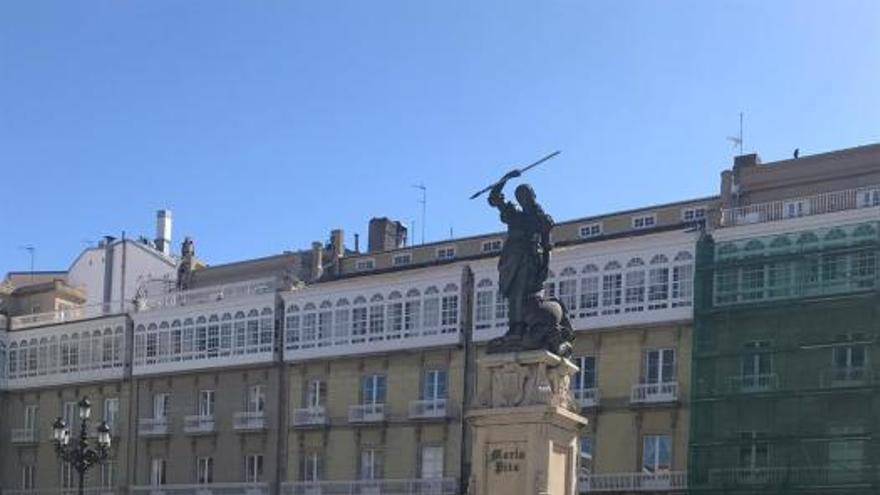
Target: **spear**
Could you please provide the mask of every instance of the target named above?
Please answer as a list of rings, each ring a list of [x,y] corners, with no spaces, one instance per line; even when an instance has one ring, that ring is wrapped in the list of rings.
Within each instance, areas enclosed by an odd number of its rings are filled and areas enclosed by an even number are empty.
[[[473,194],[469,199],[474,199],[486,192],[489,191],[496,186],[505,182],[518,171],[519,175],[520,175],[542,163],[555,157],[562,151],[556,151],[551,153],[521,169],[515,169],[509,172],[501,179],[479,191]]]

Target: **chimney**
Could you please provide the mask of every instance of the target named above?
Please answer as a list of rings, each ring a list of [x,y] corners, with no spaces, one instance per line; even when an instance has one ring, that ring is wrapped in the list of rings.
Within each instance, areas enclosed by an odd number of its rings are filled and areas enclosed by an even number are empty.
[[[757,153],[753,153],[751,154],[741,155],[734,157],[734,165],[733,167],[735,171],[741,168],[759,165],[761,164],[761,159]]]
[[[386,217],[374,218],[369,221],[368,246],[368,252],[372,253],[386,251],[399,248],[404,247],[406,243],[407,229],[401,222],[391,220]]]
[[[344,243],[344,235],[343,230],[339,229],[335,229],[331,231],[330,239],[332,256],[336,262],[337,261],[344,256],[345,252]]]
[[[155,245],[156,249],[167,255],[170,255],[171,247],[172,221],[172,214],[170,210],[167,209],[157,210],[156,231]]]
[[[323,269],[322,258],[324,246],[321,242],[313,242],[312,245],[311,274],[311,280],[314,281],[319,280],[323,274]]]
[[[356,233],[354,235],[354,249],[356,253],[360,253],[359,244],[359,235],[360,234]]]

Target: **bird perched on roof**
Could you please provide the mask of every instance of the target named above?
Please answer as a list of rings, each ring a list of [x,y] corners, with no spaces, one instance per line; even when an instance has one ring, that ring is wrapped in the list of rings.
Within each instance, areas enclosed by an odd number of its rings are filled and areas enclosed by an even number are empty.
[[[796,148],[793,153],[793,157],[794,159],[798,159],[799,157],[799,148]]]

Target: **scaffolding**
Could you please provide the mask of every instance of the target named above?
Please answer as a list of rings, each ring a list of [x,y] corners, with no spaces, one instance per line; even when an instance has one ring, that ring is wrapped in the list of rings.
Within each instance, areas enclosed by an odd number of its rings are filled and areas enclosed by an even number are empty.
[[[707,234],[698,242],[696,268],[691,422],[688,483],[691,493],[878,493],[880,482],[880,366],[880,310],[878,258],[880,254],[880,222],[873,221],[803,231],[717,241]]]

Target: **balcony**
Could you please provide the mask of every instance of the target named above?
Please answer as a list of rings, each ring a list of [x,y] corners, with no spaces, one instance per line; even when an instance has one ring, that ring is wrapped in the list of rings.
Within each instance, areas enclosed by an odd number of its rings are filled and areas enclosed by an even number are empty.
[[[640,384],[633,387],[631,395],[631,404],[651,404],[676,402],[678,397],[678,382],[663,382],[659,383]]]
[[[861,188],[836,191],[809,196],[793,198],[726,209],[722,209],[721,221],[722,227],[763,223],[799,217],[824,214],[867,207],[878,206],[875,192],[880,186],[876,185]]]
[[[790,467],[783,466],[713,469],[709,471],[709,484],[715,486],[748,486],[752,487],[781,485],[790,486],[812,486],[858,484],[871,483],[875,472],[870,466],[866,466],[859,463],[851,463],[851,465],[834,466]]]
[[[196,415],[191,415],[184,418],[184,433],[191,434],[207,434],[215,432],[215,419],[213,415],[208,416]]]
[[[458,481],[454,478],[438,478],[436,479],[394,479],[362,481],[333,481],[295,482],[283,483],[281,487],[281,495],[409,495],[458,495]]]
[[[574,389],[572,390],[575,401],[584,409],[596,407],[599,402],[599,393],[598,388],[592,388]]]
[[[673,472],[651,473],[632,472],[628,473],[593,474],[580,477],[578,488],[580,493],[603,492],[648,492],[687,489],[687,472]]]
[[[322,426],[327,424],[326,409],[320,405],[316,407],[302,408],[294,409],[292,417],[292,422],[293,426],[301,427],[314,426]]]
[[[349,423],[372,423],[385,421],[385,403],[376,403],[374,404],[352,405],[349,409]]]
[[[254,412],[236,412],[233,419],[233,429],[241,431],[247,431],[262,430],[266,428],[266,417],[264,411],[258,411]]]
[[[39,440],[38,430],[34,428],[19,428],[11,430],[11,443],[20,445],[31,444],[36,444]]]
[[[731,391],[742,393],[756,393],[770,391],[774,391],[778,389],[778,376],[774,373],[764,374],[740,375],[728,377],[728,381]]]
[[[266,294],[274,292],[276,286],[274,278],[264,278],[232,284],[185,291],[174,292],[142,301],[137,311],[146,311],[184,306],[191,306],[212,303],[251,296]]]
[[[167,417],[161,418],[140,418],[138,425],[139,425],[138,432],[140,436],[160,436],[168,434],[169,426],[169,422]]]
[[[133,486],[129,487],[129,495],[269,495],[270,492],[268,483],[211,483],[209,484],[182,484],[151,486]]]
[[[29,328],[93,318],[116,314],[121,314],[130,311],[132,308],[131,304],[121,301],[96,304],[73,307],[57,311],[46,312],[22,315],[10,318],[9,322],[11,330],[19,330]]]
[[[409,419],[430,419],[447,418],[447,399],[443,398],[439,398],[437,399],[419,400],[411,401],[409,407]]]
[[[820,384],[822,388],[835,388],[858,387],[868,385],[873,383],[873,370],[866,367],[840,367],[825,371],[822,375]]]

